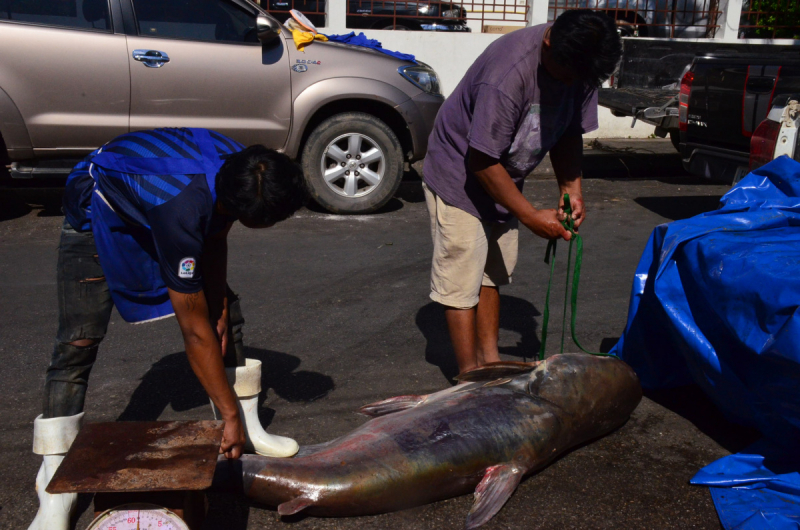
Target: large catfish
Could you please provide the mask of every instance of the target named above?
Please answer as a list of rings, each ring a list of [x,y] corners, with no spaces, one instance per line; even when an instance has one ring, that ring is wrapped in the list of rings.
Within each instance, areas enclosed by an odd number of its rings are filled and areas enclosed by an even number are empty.
[[[475,491],[475,500],[466,522],[468,530],[482,525],[501,509],[525,475],[541,469],[568,449],[616,429],[627,420],[642,398],[638,378],[629,366],[617,358],[564,353],[536,363],[496,363],[462,374],[459,378],[464,384],[426,396],[400,396],[366,406],[358,411],[374,418],[349,434],[321,445],[303,447],[295,458],[285,459],[246,455],[239,461],[219,461],[218,479],[234,473],[246,495],[257,502],[276,507],[281,516],[301,512],[323,516],[351,516],[383,513],[437,501]]]

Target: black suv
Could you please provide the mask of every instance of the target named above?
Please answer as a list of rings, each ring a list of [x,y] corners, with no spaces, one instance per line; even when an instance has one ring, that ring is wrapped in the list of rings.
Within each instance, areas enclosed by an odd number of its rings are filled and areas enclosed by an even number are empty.
[[[469,32],[466,20],[466,10],[458,4],[447,2],[386,1],[382,0],[349,0],[346,22],[348,28],[353,29],[450,31]],[[325,27],[325,18],[326,0],[270,0],[261,4],[268,4],[268,11],[283,21],[288,17],[288,10],[295,9],[304,13],[310,21],[319,27]]]

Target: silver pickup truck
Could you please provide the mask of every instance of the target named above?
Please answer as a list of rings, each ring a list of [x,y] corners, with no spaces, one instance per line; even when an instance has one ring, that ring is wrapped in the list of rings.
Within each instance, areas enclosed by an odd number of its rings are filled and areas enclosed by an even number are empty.
[[[315,199],[325,208],[336,213],[366,213],[381,207],[393,196],[402,179],[405,163],[423,158],[436,114],[443,101],[436,73],[426,65],[403,61],[371,49],[317,41],[299,52],[288,30],[256,4],[246,0],[24,0],[5,3],[0,12],[0,153],[14,180],[68,172],[75,161],[116,136],[130,131],[162,127],[203,127],[217,130],[247,145],[261,143],[300,160]]]

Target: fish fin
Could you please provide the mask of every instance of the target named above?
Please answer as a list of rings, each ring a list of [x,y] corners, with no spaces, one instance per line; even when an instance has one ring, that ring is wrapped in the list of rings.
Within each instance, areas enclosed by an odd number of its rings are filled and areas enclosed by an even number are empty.
[[[313,501],[304,497],[298,497],[281,504],[276,508],[280,516],[284,516],[296,514],[306,508],[313,505]]]
[[[477,487],[474,494],[475,500],[465,523],[465,530],[475,529],[489,521],[504,505],[516,489],[524,474],[523,470],[512,464],[502,464],[488,468],[483,478]]]
[[[538,361],[529,363],[525,362],[499,361],[487,364],[477,368],[459,374],[454,378],[460,382],[471,382],[491,380],[525,373],[534,370],[538,364]]]
[[[423,402],[428,397],[424,395],[407,395],[403,396],[399,396],[366,405],[358,409],[357,413],[367,416],[374,417],[378,417],[412,408]]]
[[[502,385],[512,381],[513,378],[501,378],[503,379],[499,379],[492,381],[490,381],[482,385],[484,388]]]

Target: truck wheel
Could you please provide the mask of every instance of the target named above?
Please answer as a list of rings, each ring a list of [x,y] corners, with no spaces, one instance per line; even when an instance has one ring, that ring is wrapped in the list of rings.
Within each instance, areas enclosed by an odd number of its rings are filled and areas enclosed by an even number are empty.
[[[404,164],[402,147],[396,135],[384,122],[368,114],[356,112],[348,112],[333,116],[322,122],[309,136],[302,154],[302,167],[313,198],[328,211],[339,214],[360,214],[372,212],[384,205],[393,197],[402,180]]]

